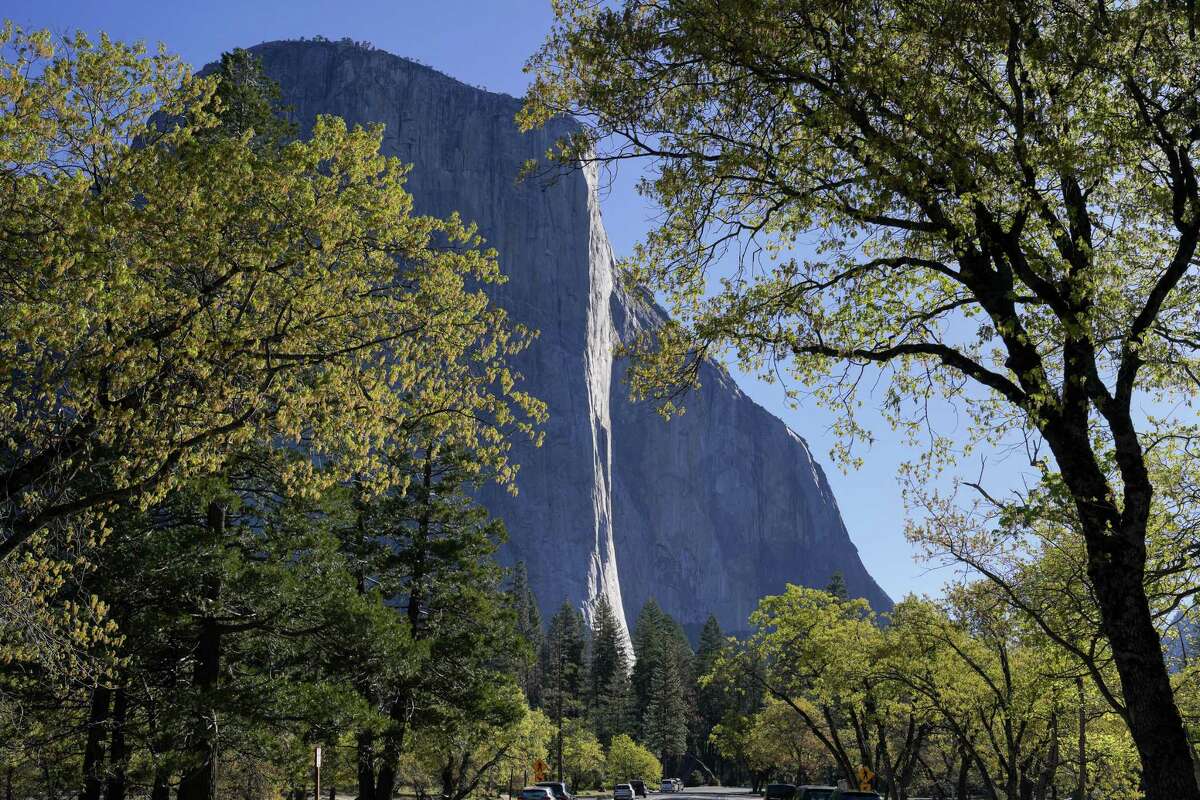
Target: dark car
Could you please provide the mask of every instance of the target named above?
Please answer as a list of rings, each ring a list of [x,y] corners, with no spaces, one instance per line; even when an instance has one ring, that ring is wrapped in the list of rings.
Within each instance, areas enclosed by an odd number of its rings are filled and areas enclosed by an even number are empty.
[[[796,787],[794,800],[831,800],[832,796],[837,788],[833,786],[805,785]]]
[[[795,785],[783,783],[776,783],[767,785],[764,794],[765,800],[795,800],[797,787]]]
[[[546,782],[540,782],[535,785],[549,789],[554,796],[556,800],[573,800],[573,796],[564,782],[556,781],[550,781]]]
[[[644,797],[648,797],[646,785],[643,780],[637,779],[629,781],[629,782],[636,796]]]
[[[881,800],[880,795],[872,791],[851,790],[836,789],[831,796],[831,800]]]

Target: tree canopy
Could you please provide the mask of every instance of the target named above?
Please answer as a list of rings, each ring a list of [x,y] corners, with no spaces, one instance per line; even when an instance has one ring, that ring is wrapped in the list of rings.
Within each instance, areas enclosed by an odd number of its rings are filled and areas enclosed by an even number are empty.
[[[541,407],[517,389],[506,360],[527,338],[490,304],[483,288],[501,280],[494,251],[485,250],[474,229],[457,218],[416,217],[403,186],[407,167],[379,153],[381,129],[350,129],[338,118],[319,118],[310,138],[264,149],[248,128],[239,135],[211,135],[240,104],[214,98],[219,79],[193,77],[177,58],[102,38],[94,43],[79,33],[57,49],[46,32],[27,34],[8,24],[0,37],[6,67],[0,72],[0,183],[6,201],[0,245],[0,354],[9,377],[0,400],[2,477],[0,555],[8,555],[49,523],[135,497],[146,505],[184,478],[215,467],[225,455],[250,442],[288,441],[311,456],[293,463],[288,477],[297,488],[359,472],[381,487],[400,479],[379,456],[388,439],[437,408],[444,428],[507,477],[505,429],[529,425]],[[337,466],[331,473],[310,468],[316,460]]]
[[[1196,391],[1196,248],[1200,232],[1200,185],[1196,171],[1200,45],[1191,4],[1013,0],[995,3],[792,0],[630,0],[611,6],[576,0],[556,5],[556,26],[529,66],[535,80],[521,119],[529,127],[565,111],[589,124],[549,156],[560,164],[643,160],[642,191],[662,207],[662,218],[628,263],[632,283],[668,299],[678,321],[644,337],[633,392],[659,398],[670,413],[680,387],[695,384],[701,359],[729,351],[748,370],[789,374],[842,413],[838,426],[851,440],[865,434],[854,413],[864,388],[883,376],[882,413],[924,446],[915,468],[928,468],[982,446],[1025,444],[1034,470],[1065,487],[1083,539],[1097,614],[1122,681],[1123,713],[1137,743],[1149,797],[1200,797],[1185,729],[1172,694],[1145,590],[1147,525],[1157,502],[1150,466],[1157,443],[1192,439],[1191,415],[1155,417],[1139,405],[1147,398],[1191,405]],[[972,422],[956,439],[931,424],[930,406],[948,400]]]

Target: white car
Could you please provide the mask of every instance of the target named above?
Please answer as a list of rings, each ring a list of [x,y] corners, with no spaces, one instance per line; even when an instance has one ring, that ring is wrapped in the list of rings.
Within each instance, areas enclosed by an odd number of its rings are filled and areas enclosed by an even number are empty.
[[[662,780],[660,788],[660,792],[665,793],[672,793],[677,791],[678,789],[674,779],[668,778]]]
[[[614,787],[613,796],[613,800],[634,800],[634,791],[631,785],[627,783],[618,784]],[[526,800],[523,796],[521,800]]]

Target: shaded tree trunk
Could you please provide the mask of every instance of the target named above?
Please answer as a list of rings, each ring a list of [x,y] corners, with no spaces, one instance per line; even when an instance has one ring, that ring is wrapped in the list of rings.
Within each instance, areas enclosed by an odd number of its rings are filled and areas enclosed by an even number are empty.
[[[126,773],[129,756],[126,743],[125,729],[128,706],[128,695],[125,686],[118,686],[114,691],[110,745],[109,752],[109,770],[105,786],[105,800],[125,800],[127,788]]]
[[[406,614],[409,625],[411,638],[415,641],[423,640],[427,635],[421,620],[425,610],[426,551],[432,522],[430,506],[433,489],[433,457],[427,453],[424,462],[420,492],[424,504],[414,536],[413,546],[416,551],[410,583]],[[385,737],[376,786],[375,800],[390,800],[396,787],[397,769],[407,730],[409,709],[412,701],[412,687],[404,686],[390,708],[389,715],[392,723]]]
[[[80,800],[99,800],[103,784],[104,762],[104,742],[106,737],[111,705],[111,688],[96,685],[92,690],[90,706],[86,726],[86,739],[83,761],[83,785],[80,795]]]
[[[1088,536],[1089,571],[1100,607],[1104,632],[1112,648],[1113,661],[1120,676],[1129,727],[1140,757],[1147,800],[1182,800],[1199,797],[1192,756],[1161,651],[1161,641],[1153,623],[1143,583],[1146,554],[1144,542],[1145,523],[1137,534],[1125,535]]]
[[[358,800],[375,800],[376,794],[374,739],[374,734],[363,730],[357,735],[356,747],[358,786]]]
[[[1076,680],[1079,708],[1078,729],[1078,768],[1077,777],[1076,800],[1085,800],[1086,796],[1087,776],[1087,735],[1086,730],[1087,726],[1086,697],[1083,677],[1079,676]]]
[[[960,752],[960,760],[957,779],[956,794],[957,800],[968,800],[969,796],[969,775],[971,763],[971,756],[965,749]]]
[[[407,710],[407,696],[393,703],[390,715],[394,729],[386,735],[380,761],[375,788],[375,800],[391,800],[396,787],[399,758],[402,751]]]
[[[169,770],[161,764],[155,767],[152,789],[150,795],[150,800],[170,800],[170,783],[171,775]]]
[[[220,595],[220,575],[211,572],[204,580],[203,596],[210,606],[200,621],[195,653],[193,684],[203,710],[195,722],[192,753],[199,761],[183,774],[177,792],[177,800],[216,800],[217,794],[219,755],[219,739],[218,716],[213,695],[218,685],[222,642],[222,631],[219,622],[212,614],[213,608]],[[214,544],[224,540],[226,509],[220,504],[212,501],[207,508],[207,532]]]

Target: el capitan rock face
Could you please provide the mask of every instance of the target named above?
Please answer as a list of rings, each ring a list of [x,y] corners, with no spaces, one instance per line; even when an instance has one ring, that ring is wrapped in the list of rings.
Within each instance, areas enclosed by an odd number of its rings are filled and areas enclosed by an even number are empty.
[[[471,87],[406,59],[342,42],[273,42],[254,47],[304,130],[318,113],[336,114],[352,124],[384,123],[383,151],[413,165],[408,185],[420,213],[443,215],[459,210],[498,251],[508,283],[493,292],[494,300],[516,320],[540,331],[540,339],[518,361],[529,391],[549,403],[550,418],[541,450],[519,443],[512,454],[520,464],[517,498],[493,487],[483,490],[484,504],[508,525],[507,561],[524,560],[543,612],[552,612],[565,600],[586,609],[603,594],[622,618],[631,618],[650,596],[687,627],[700,625],[711,611],[727,630],[743,629],[760,596],[780,591],[786,581],[822,586],[840,569],[852,593],[868,598],[877,609],[891,602],[866,572],[849,538],[824,475],[801,438],[742,393],[724,371],[706,366],[701,392],[689,398],[687,414],[666,424],[649,406],[629,404],[614,350],[620,340],[658,320],[661,310],[634,303],[615,285],[612,253],[601,221],[594,176],[580,170],[552,183],[515,180],[526,159],[537,158],[575,123],[559,119],[543,130],[522,135],[513,124],[520,101]]]

